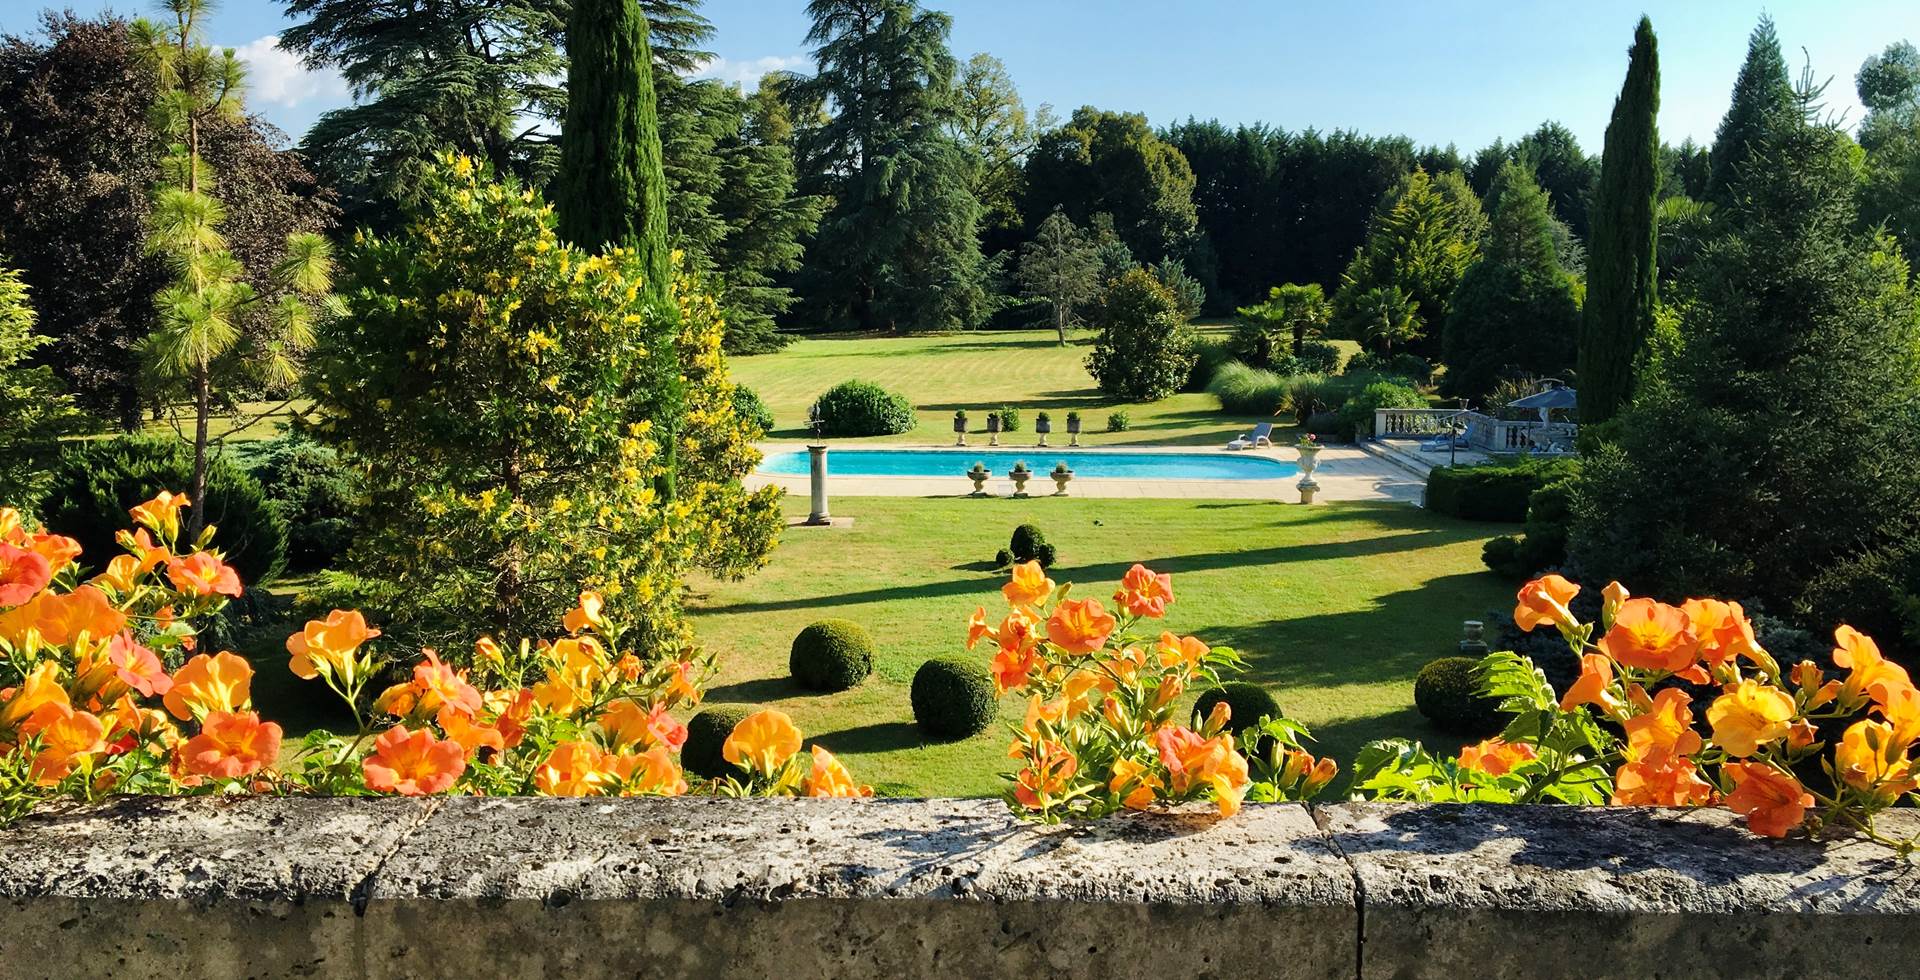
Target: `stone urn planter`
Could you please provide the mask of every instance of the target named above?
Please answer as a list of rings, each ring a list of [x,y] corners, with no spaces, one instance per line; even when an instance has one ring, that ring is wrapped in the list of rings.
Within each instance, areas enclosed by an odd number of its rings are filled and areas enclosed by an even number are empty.
[[[955,411],[953,422],[953,430],[956,435],[956,446],[966,446],[967,416],[964,410]]]
[[[992,475],[990,470],[986,468],[983,462],[976,461],[971,468],[964,473],[973,483],[973,489],[970,496],[982,497],[990,495],[985,491],[985,483]]]
[[[1296,443],[1298,462],[1302,475],[1296,486],[1300,494],[1300,503],[1305,504],[1312,504],[1319,488],[1314,476],[1318,463],[1318,457],[1323,447],[1318,443],[1312,435],[1307,435]]]
[[[1067,484],[1073,479],[1073,472],[1064,461],[1058,463],[1048,476],[1056,483],[1057,489],[1054,495],[1059,496],[1068,496]]]
[[[1082,430],[1082,422],[1080,414],[1075,410],[1067,414],[1066,418],[1067,428],[1070,438],[1070,446],[1075,447],[1079,446],[1078,438]]]
[[[999,434],[1002,430],[1002,421],[999,412],[989,412],[987,416],[986,428],[989,435],[989,446],[998,446]]]
[[[1025,490],[1026,484],[1034,472],[1028,468],[1024,461],[1017,461],[1013,468],[1007,474],[1014,485],[1014,492],[1012,496],[1016,498],[1024,498],[1029,496]]]
[[[1037,445],[1043,447],[1047,446],[1047,437],[1051,430],[1051,422],[1049,413],[1041,412],[1036,415],[1035,424],[1035,431],[1038,437]]]

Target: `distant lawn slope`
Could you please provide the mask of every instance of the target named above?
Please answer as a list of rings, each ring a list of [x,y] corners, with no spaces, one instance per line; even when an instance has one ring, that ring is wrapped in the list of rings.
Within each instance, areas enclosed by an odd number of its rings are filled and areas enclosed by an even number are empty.
[[[1084,365],[1091,348],[1089,335],[1082,331],[1071,346],[1061,347],[1052,330],[975,332],[896,337],[808,337],[775,354],[732,358],[733,379],[754,389],[772,409],[777,423],[770,439],[798,439],[807,436],[805,425],[812,402],[832,385],[857,377],[905,394],[917,407],[919,426],[911,433],[869,440],[921,444],[951,444],[952,414],[961,408],[968,412],[970,428],[984,441],[986,413],[1010,405],[1022,410],[1022,430],[1011,438],[1017,444],[1032,445],[1034,413],[1044,410],[1052,414],[1056,441],[1065,443],[1065,413],[1077,409],[1083,416],[1083,443],[1098,445],[1157,444],[1223,444],[1261,419],[1224,416],[1212,395],[1182,394],[1151,404],[1122,404],[1100,394]],[[1119,433],[1104,432],[1109,412],[1123,407],[1130,416],[1131,430]]]
[[[1333,755],[1345,771],[1360,744],[1399,734],[1451,748],[1459,742],[1433,732],[1411,706],[1412,678],[1427,660],[1454,652],[1461,620],[1481,617],[1507,600],[1508,588],[1481,565],[1479,553],[1488,528],[1396,503],[1304,506],[1249,501],[909,498],[842,498],[834,513],[855,518],[853,528],[788,530],[769,568],[740,583],[695,582],[695,628],[723,665],[708,700],[777,706],[791,713],[809,737],[846,756],[860,777],[891,793],[919,795],[997,795],[1007,739],[1003,724],[1020,719],[1018,698],[1003,701],[1000,724],[973,738],[955,743],[924,743],[912,720],[907,691],[915,669],[930,656],[963,653],[966,618],[977,605],[1001,610],[1002,577],[986,561],[1022,520],[1037,522],[1060,549],[1054,579],[1078,583],[1080,594],[1105,597],[1134,560],[1173,574],[1178,598],[1165,625],[1241,651],[1251,664],[1246,677],[1274,689],[1289,715],[1313,727],[1320,752]],[[877,646],[875,675],[854,690],[823,696],[800,690],[786,678],[791,637],[814,619],[853,618],[870,628]],[[789,515],[804,515],[805,500],[788,500]]]

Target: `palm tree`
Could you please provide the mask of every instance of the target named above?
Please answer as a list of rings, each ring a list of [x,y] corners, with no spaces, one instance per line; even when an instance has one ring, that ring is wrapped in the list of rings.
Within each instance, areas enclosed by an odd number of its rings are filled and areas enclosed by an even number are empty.
[[[1418,338],[1421,324],[1414,302],[1410,296],[1396,286],[1370,288],[1356,300],[1356,318],[1362,329],[1362,340],[1371,343],[1378,343],[1383,353],[1391,354],[1394,343],[1405,343]]]

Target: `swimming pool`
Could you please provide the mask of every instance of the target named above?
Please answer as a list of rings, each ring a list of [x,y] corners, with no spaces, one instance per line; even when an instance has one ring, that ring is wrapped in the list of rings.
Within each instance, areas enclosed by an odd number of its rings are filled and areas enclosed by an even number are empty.
[[[845,449],[829,452],[829,474],[839,476],[959,477],[976,462],[984,463],[999,479],[1021,459],[1037,474],[1043,474],[1064,460],[1078,478],[1164,479],[1173,480],[1258,480],[1290,478],[1299,475],[1298,465],[1249,454],[1178,452],[1119,452],[1035,447],[1030,449],[952,450]],[[809,454],[802,450],[768,454],[758,471],[774,475],[808,475]]]

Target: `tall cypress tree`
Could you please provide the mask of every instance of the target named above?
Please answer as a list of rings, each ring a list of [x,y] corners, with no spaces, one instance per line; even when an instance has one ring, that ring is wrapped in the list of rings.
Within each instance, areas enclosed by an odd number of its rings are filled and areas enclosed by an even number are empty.
[[[1578,352],[1579,412],[1582,423],[1602,422],[1613,417],[1631,395],[1635,362],[1652,329],[1657,284],[1655,210],[1658,198],[1659,140],[1656,125],[1659,97],[1657,42],[1650,21],[1643,15],[1637,27],[1626,78],[1606,132],[1601,171],[1592,206],[1586,298]]]
[[[576,0],[568,27],[568,105],[561,141],[561,160],[553,192],[561,238],[593,251],[609,245],[633,248],[642,260],[651,293],[664,300],[671,273],[667,236],[665,175],[654,90],[647,25],[637,0]]]
[[[649,412],[668,460],[660,490],[671,495],[681,400],[677,345],[677,315],[668,294],[672,270],[667,236],[666,187],[647,25],[637,0],[575,0],[568,28],[568,106],[561,141],[561,160],[553,191],[559,237],[594,252],[610,246],[633,248],[642,263],[645,292],[651,299],[663,328],[653,336],[651,381],[659,386]]]
[[[1723,207],[1729,204],[1740,170],[1752,156],[1754,146],[1785,118],[1798,111],[1798,102],[1772,19],[1764,15],[1750,36],[1748,52],[1735,85],[1728,110],[1720,124],[1710,156],[1710,171],[1707,198]]]

